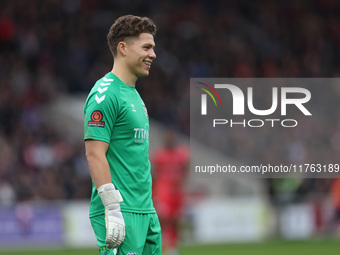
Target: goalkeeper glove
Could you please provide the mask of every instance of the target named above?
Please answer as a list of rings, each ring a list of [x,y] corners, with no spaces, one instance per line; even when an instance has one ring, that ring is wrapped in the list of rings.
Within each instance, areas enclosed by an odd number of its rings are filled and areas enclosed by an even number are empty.
[[[123,201],[122,197],[119,191],[115,189],[114,185],[111,183],[107,183],[109,184],[104,184],[100,186],[97,190],[100,197],[105,207],[105,214],[106,234],[106,238],[105,243],[107,244],[107,248],[110,249],[118,247],[124,240],[125,236],[125,223],[120,208],[120,204],[119,202]]]

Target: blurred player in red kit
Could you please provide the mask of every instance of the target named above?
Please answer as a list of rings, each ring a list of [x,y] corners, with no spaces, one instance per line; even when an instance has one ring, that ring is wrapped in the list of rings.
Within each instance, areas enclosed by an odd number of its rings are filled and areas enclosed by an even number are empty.
[[[152,168],[154,178],[153,189],[153,198],[156,210],[158,214],[162,228],[162,240],[164,251],[168,254],[176,254],[178,238],[178,225],[184,202],[184,189],[189,167],[189,147],[182,145],[178,145],[176,139],[176,135],[171,129],[165,132],[163,147],[156,149],[153,154],[152,159]]]
[[[331,197],[333,204],[334,209],[334,213],[333,217],[331,221],[331,225],[330,227],[332,232],[334,232],[334,234],[339,235],[340,215],[340,178],[336,178],[332,179],[330,191],[331,193]]]

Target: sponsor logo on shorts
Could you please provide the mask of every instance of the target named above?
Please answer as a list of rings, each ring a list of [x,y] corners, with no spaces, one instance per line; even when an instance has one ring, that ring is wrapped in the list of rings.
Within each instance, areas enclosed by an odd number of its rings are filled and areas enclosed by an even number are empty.
[[[91,127],[103,127],[105,126],[105,122],[102,121],[103,117],[103,115],[101,111],[97,110],[96,110],[94,111],[93,111],[91,115],[91,119],[88,123],[88,126]]]
[[[99,249],[100,255],[110,255],[110,250],[109,250],[105,247],[103,247]]]

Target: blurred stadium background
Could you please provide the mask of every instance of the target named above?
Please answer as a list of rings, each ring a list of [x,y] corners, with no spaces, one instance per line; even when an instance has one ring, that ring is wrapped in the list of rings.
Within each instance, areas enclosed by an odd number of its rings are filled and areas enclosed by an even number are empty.
[[[87,94],[97,79],[112,69],[112,58],[106,43],[106,33],[114,20],[125,13],[152,17],[159,29],[156,39],[156,59],[149,77],[138,81],[137,88],[146,104],[151,118],[150,141],[150,153],[163,146],[163,137],[169,127],[176,132],[180,145],[188,146],[190,126],[189,77],[338,77],[340,73],[340,4],[338,0],[212,1],[90,0],[38,0],[22,1],[2,0],[0,11],[0,254],[22,254],[23,249],[26,254],[47,254],[96,254],[97,249],[88,218],[88,210],[91,182],[84,153],[83,137],[83,104]],[[340,207],[336,202],[340,195],[333,179],[261,179],[193,178],[189,175],[186,181],[180,225],[181,254],[288,254],[336,254],[340,247],[339,241],[338,218],[335,213]],[[326,108],[329,122],[324,128],[311,131],[310,135],[318,137],[316,144],[308,142],[308,137],[287,136],[284,151],[277,148],[277,157],[274,162],[301,160],[316,157],[338,161],[340,149],[339,104]],[[229,157],[232,162],[257,156],[256,151],[265,149],[266,144],[247,144],[247,151],[237,146],[238,142],[229,135],[228,148],[221,157]],[[210,145],[197,142],[203,160],[212,156]],[[319,93],[327,97],[340,97],[340,88],[335,86]],[[234,136],[247,141],[247,134],[239,133]],[[266,162],[270,159],[258,159]]]

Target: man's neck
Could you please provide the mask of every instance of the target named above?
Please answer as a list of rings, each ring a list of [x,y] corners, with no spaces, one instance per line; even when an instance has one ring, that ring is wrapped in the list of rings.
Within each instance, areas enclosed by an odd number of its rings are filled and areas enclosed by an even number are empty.
[[[130,72],[129,72],[128,68],[123,67],[122,65],[116,65],[118,64],[114,65],[111,71],[114,74],[122,81],[126,84],[132,87],[135,87],[135,84],[137,80],[137,77],[133,74]]]

